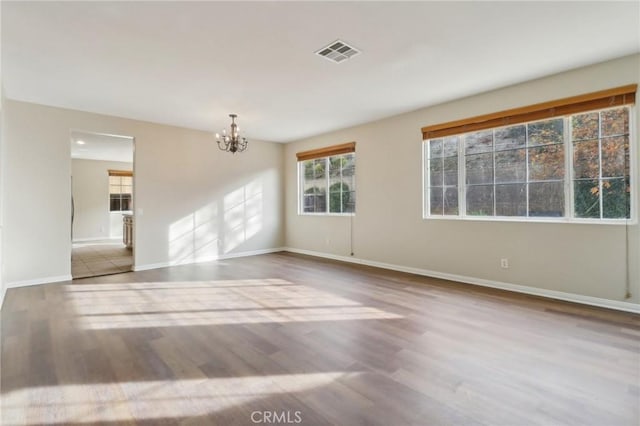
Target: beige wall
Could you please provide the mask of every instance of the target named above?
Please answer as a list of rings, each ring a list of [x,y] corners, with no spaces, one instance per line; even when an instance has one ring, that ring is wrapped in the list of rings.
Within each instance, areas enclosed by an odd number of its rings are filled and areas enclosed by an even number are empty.
[[[234,155],[217,150],[213,136],[206,132],[7,100],[4,105],[5,112],[4,229],[4,280],[9,286],[67,277],[70,273],[70,185],[71,163],[69,137],[71,129],[100,133],[134,136],[136,173],[134,179],[136,204],[135,259],[136,267],[155,266],[209,259],[217,256],[279,247],[283,244],[282,179],[282,145],[253,140],[245,153]]]
[[[638,268],[639,250],[639,226],[598,225],[446,220],[422,220],[422,192],[421,127],[434,124],[638,82],[640,78],[640,58],[636,55],[510,87],[288,144],[285,150],[286,213],[286,243],[288,247],[336,255],[350,256],[350,227],[353,220],[353,249],[355,258],[484,280],[513,284],[619,301],[625,300],[626,258],[626,230],[629,234],[630,277],[634,302],[638,304],[640,289]],[[340,143],[357,141],[357,214],[354,218],[301,216],[297,214],[297,189],[296,152]],[[499,258],[509,258],[510,269],[500,269]],[[637,107],[634,131],[638,135],[638,111]],[[637,160],[639,150],[636,143],[634,156]],[[640,187],[636,172],[635,191]]]
[[[122,215],[118,212],[110,213],[109,208],[109,181],[108,170],[133,170],[133,164],[125,162],[99,161],[94,160],[72,159],[72,175],[73,179],[72,186],[75,210],[73,226],[73,237],[74,241],[122,236]],[[112,229],[111,215],[116,215],[118,220],[117,229]]]
[[[0,308],[2,307],[5,291],[5,282],[3,278],[4,260],[2,247],[3,249],[3,208],[4,180],[3,176],[4,172],[4,167],[5,155],[4,150],[5,130],[4,121],[5,111],[4,106],[5,100],[1,84],[0,86]]]
[[[5,286],[69,277],[70,269],[70,161],[69,134],[71,129],[136,137],[136,169],[135,186],[136,208],[136,266],[147,267],[209,259],[221,255],[276,248],[282,245],[329,254],[349,256],[352,229],[354,258],[449,274],[620,301],[625,299],[626,248],[629,244],[629,271],[634,303],[639,303],[639,282],[640,232],[637,224],[629,226],[476,221],[422,220],[422,195],[421,126],[589,92],[640,81],[640,57],[636,55],[495,91],[285,145],[252,141],[247,152],[235,156],[218,151],[209,133],[131,120],[6,100],[2,106],[2,200],[2,278]],[[297,177],[295,152],[353,140],[357,141],[357,213],[354,218],[297,216]],[[510,270],[499,269],[499,258],[510,259]],[[637,136],[640,108],[635,109],[634,130]],[[637,164],[639,148],[636,143],[634,157]]]

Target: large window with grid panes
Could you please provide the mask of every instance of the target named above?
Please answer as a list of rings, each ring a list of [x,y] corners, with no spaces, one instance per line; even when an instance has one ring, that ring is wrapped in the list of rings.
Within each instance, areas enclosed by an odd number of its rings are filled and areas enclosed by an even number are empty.
[[[628,96],[613,107],[586,110],[575,113],[487,128],[455,134],[426,138],[423,145],[424,159],[424,217],[429,218],[470,218],[578,221],[624,221],[632,217],[634,207],[632,200],[634,181],[632,177],[633,167],[630,154],[633,149],[631,119],[632,105],[624,104],[635,96]]]

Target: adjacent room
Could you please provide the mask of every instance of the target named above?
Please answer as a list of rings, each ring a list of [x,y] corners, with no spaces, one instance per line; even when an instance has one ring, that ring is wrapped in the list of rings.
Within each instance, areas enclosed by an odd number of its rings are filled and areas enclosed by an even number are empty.
[[[0,425],[240,425],[273,424],[334,425],[556,425],[637,426],[640,422],[640,287],[639,164],[640,3],[636,1],[464,2],[284,2],[131,2],[1,1],[0,116]]]
[[[106,135],[74,130],[71,134],[71,174],[72,196],[71,226],[72,232],[71,274],[73,279],[92,277],[131,271],[133,263],[133,138],[124,136]]]

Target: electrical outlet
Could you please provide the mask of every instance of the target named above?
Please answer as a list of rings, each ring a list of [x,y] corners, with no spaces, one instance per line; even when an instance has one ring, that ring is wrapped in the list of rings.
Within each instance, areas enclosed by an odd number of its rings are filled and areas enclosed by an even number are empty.
[[[509,262],[508,258],[501,258],[500,261],[500,267],[504,269],[508,269],[509,267]]]

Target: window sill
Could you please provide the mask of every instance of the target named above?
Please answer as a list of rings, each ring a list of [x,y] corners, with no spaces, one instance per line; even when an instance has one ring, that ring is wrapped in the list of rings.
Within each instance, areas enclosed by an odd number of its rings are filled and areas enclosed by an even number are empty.
[[[300,212],[299,211],[298,216],[310,216],[323,217],[327,216],[332,217],[354,217],[356,213],[313,213],[305,212],[307,213]]]
[[[424,216],[422,220],[443,220],[462,221],[485,222],[503,222],[526,223],[570,224],[597,225],[636,225],[638,222],[634,219],[609,219],[597,220],[589,219],[555,218],[530,218],[508,217],[491,217],[469,216]]]

